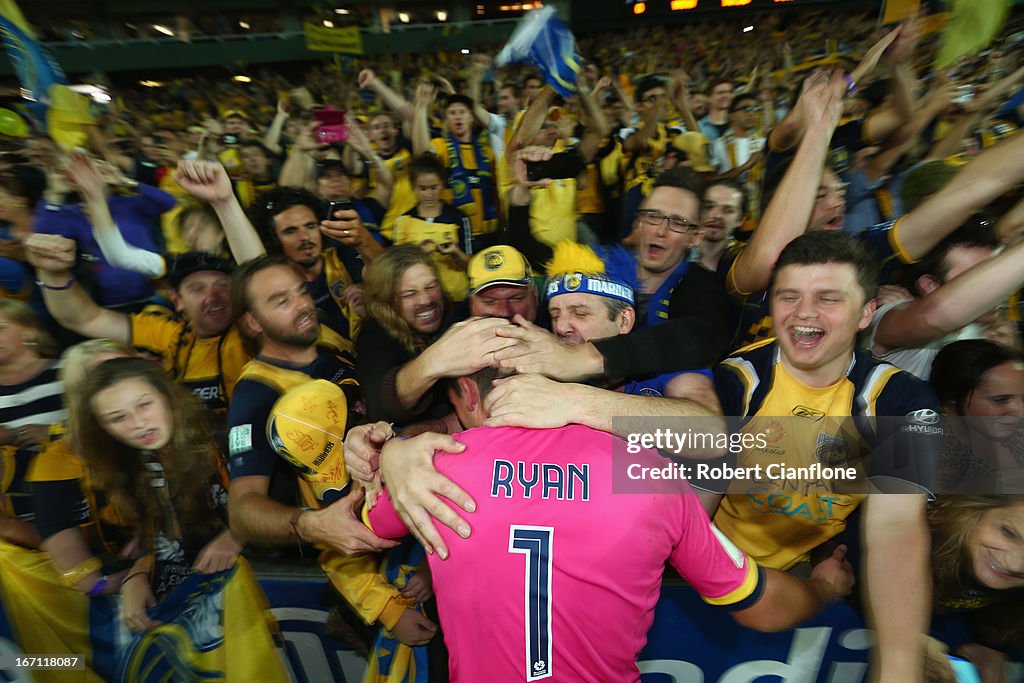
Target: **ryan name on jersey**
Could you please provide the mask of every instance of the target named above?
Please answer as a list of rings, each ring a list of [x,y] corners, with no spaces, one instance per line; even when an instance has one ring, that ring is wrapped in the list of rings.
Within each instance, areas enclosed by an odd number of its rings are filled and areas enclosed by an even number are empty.
[[[587,502],[589,498],[590,488],[590,464],[559,464],[516,461],[501,459],[494,459],[492,475],[491,497],[502,498],[520,497],[524,499],[537,498]]]

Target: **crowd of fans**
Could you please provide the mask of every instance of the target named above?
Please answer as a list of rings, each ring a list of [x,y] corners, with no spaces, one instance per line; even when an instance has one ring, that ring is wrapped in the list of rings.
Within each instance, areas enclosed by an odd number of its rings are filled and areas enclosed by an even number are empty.
[[[869,488],[850,490],[828,476],[695,483],[701,505],[670,513],[714,519],[714,539],[758,571],[715,583],[674,554],[673,563],[711,603],[735,607],[739,623],[766,631],[791,626],[861,586],[863,613],[878,632],[876,674],[887,681],[949,680],[944,649],[974,661],[986,682],[1003,680],[1005,661],[1021,653],[1024,514],[1016,470],[1024,461],[1024,363],[1018,302],[1023,283],[1024,79],[1016,14],[988,50],[933,69],[936,38],[920,19],[881,30],[867,14],[759,16],[751,33],[723,20],[582,36],[578,93],[562,98],[540,73],[518,65],[498,69],[486,52],[400,55],[312,64],[300,73],[262,71],[248,84],[179,75],[159,88],[123,87],[87,130],[88,148],[64,149],[42,132],[4,140],[0,183],[0,537],[4,558],[46,553],[67,603],[120,593],[124,628],[140,633],[160,626],[150,609],[194,575],[227,571],[251,552],[286,554],[311,544],[341,603],[338,632],[374,651],[369,677],[388,675],[382,650],[444,670],[429,568],[421,550],[374,534],[359,515],[383,494],[431,557],[457,557],[474,518],[440,501],[472,509],[454,466],[435,470],[433,453],[463,448],[446,436],[475,427],[596,430],[627,438],[634,429],[618,418],[691,419],[768,436],[768,446],[731,453],[678,449],[668,460],[766,464],[781,457],[795,466],[855,464]],[[445,634],[465,633],[449,586],[439,612]],[[252,656],[260,681],[285,676],[275,659]],[[575,430],[566,447],[608,458]],[[7,610],[18,612],[19,592],[0,575]],[[484,599],[497,588],[484,582],[464,593]],[[472,655],[452,642],[453,662]]]

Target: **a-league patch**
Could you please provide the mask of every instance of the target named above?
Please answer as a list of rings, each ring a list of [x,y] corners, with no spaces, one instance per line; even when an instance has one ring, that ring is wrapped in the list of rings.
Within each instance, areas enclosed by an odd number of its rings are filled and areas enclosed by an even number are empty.
[[[229,454],[233,456],[252,449],[252,425],[250,424],[236,426],[230,429],[228,437],[229,449]]]

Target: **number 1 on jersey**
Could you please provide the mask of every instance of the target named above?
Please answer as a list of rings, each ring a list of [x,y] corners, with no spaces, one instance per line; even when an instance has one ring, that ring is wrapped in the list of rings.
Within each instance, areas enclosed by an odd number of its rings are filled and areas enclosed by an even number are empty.
[[[551,613],[552,549],[553,527],[510,525],[509,552],[526,555],[525,591],[526,653],[526,681],[534,681],[551,676],[552,632]]]

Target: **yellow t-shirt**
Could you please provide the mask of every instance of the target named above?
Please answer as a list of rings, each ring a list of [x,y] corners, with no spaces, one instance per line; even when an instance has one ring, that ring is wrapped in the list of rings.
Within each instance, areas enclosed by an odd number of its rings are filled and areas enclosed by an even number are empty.
[[[393,242],[393,232],[395,223],[398,218],[416,206],[417,200],[409,177],[408,168],[412,155],[408,149],[403,147],[396,150],[391,156],[383,159],[392,174],[393,180],[391,195],[387,210],[380,226],[381,235]],[[371,167],[370,179],[372,187],[376,185],[376,171]]]
[[[198,338],[190,324],[183,320],[156,313],[139,313],[130,316],[131,344],[159,357],[164,370],[180,383],[184,384],[211,412],[225,414],[229,400],[243,368],[251,358],[243,348],[241,336],[234,326],[222,336]]]
[[[714,519],[715,524],[726,536],[763,566],[785,570],[806,559],[811,550],[845,530],[847,518],[865,498],[862,493],[837,492],[837,483],[824,480],[788,480],[767,466],[783,463],[788,467],[808,467],[817,462],[824,444],[843,444],[848,463],[859,461],[851,450],[857,445],[862,453],[866,447],[856,430],[850,415],[855,393],[854,384],[847,378],[826,388],[809,387],[792,376],[780,361],[773,365],[770,390],[761,406],[743,429],[744,434],[765,434],[766,448],[749,448],[738,457],[737,466],[747,468],[760,465],[764,476],[759,479],[733,482],[745,492],[726,494]]]

